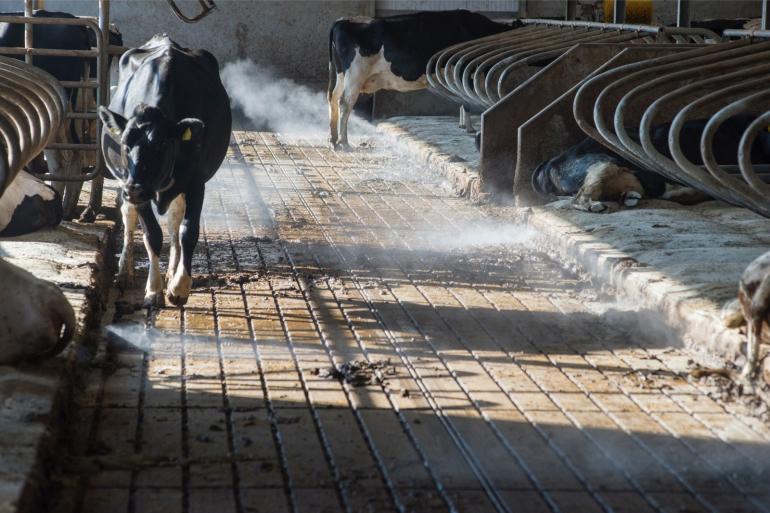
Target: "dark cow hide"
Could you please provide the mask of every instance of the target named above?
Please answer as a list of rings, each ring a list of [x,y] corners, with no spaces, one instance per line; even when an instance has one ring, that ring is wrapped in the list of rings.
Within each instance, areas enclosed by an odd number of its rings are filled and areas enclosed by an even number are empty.
[[[156,35],[141,47],[129,50],[121,57],[119,82],[108,109],[101,108],[103,152],[110,172],[121,184],[123,200],[124,246],[119,265],[119,281],[125,284],[131,281],[133,273],[132,237],[138,218],[145,233],[145,244],[150,260],[150,271],[146,288],[145,303],[149,306],[160,306],[164,303],[163,284],[159,264],[162,242],[162,233],[151,204],[162,214],[168,214],[171,245],[168,273],[167,300],[176,305],[184,305],[190,293],[192,255],[198,239],[205,184],[215,173],[225,156],[230,141],[231,119],[229,98],[220,80],[218,62],[208,51],[183,48],[164,35]]]

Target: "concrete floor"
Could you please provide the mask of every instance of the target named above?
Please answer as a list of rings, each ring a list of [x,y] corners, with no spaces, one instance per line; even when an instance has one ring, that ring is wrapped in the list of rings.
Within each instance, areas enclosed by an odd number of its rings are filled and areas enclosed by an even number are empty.
[[[722,401],[712,387],[689,376],[688,354],[656,329],[655,320],[601,301],[585,279],[568,273],[527,244],[526,229],[490,217],[388,150],[335,154],[315,142],[282,140],[272,133],[236,132],[230,157],[208,188],[194,291],[185,309],[162,309],[144,330],[140,289],[115,294],[109,329],[112,334],[79,399],[52,512],[330,512],[334,511],[701,512],[770,511],[770,427],[743,413],[739,404]],[[367,362],[348,384],[328,368],[353,361]]]

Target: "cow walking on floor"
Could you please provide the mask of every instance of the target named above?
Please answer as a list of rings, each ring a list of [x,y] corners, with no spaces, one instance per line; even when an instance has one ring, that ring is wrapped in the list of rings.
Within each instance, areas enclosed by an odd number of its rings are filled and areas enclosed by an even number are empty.
[[[327,92],[330,120],[330,143],[335,148],[349,149],[347,130],[349,117],[360,93],[372,93],[384,89],[406,92],[427,88],[426,69],[427,63],[435,53],[452,45],[509,30],[517,26],[494,22],[482,15],[464,10],[425,12],[381,18],[355,17],[339,19],[332,25],[329,36],[329,83]]]
[[[150,264],[145,293],[145,307],[164,305],[163,284],[159,262],[162,244],[162,232],[151,203],[161,215],[167,213],[171,248],[167,276],[167,299],[178,307],[186,303],[191,289],[192,255],[198,239],[205,184],[217,171],[226,154],[231,132],[230,100],[221,82],[217,59],[206,50],[192,50],[181,47],[165,35],[156,35],[141,47],[129,50],[120,59],[119,83],[108,108],[100,108],[99,114],[103,122],[102,145],[106,163],[112,175],[121,182],[123,201],[124,244],[119,264],[118,281],[127,286],[133,279],[132,242],[137,220],[141,223]]]

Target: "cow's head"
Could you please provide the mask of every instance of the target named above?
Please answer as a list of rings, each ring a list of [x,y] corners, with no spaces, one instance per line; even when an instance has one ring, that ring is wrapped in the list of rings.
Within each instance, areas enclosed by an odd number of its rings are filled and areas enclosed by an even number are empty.
[[[204,127],[203,123],[200,119],[189,118],[176,122],[169,119],[156,107],[140,104],[129,119],[104,107],[99,107],[99,115],[104,124],[103,135],[104,146],[112,148],[112,152],[108,156],[109,149],[105,149],[105,159],[112,175],[121,182],[124,198],[135,204],[145,203],[174,185],[173,167],[180,150],[186,152],[193,151],[198,147]]]

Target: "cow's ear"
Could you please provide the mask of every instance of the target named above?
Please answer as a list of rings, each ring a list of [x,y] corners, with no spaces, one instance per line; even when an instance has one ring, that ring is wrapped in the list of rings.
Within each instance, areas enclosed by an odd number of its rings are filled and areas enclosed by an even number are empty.
[[[181,141],[187,143],[191,142],[194,143],[198,143],[203,133],[204,128],[204,124],[201,120],[194,118],[185,118],[177,123],[178,134]]]
[[[118,136],[122,133],[125,128],[127,122],[126,118],[114,112],[103,106],[99,106],[99,117],[107,128],[113,135]]]

